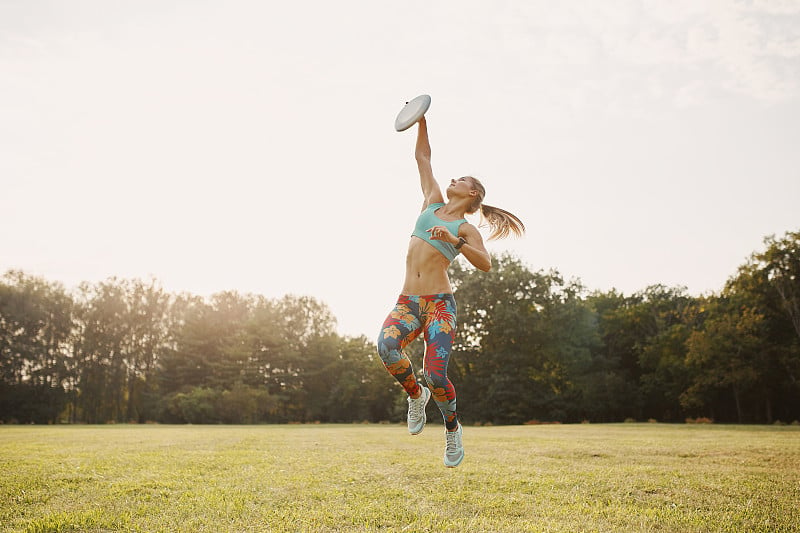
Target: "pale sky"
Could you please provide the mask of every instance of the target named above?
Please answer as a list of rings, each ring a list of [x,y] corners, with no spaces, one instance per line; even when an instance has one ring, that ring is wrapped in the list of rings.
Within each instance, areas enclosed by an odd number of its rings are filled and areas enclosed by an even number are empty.
[[[206,296],[226,289],[278,298],[286,294],[310,295],[327,304],[339,321],[339,334],[375,336],[401,289],[406,246],[422,201],[413,153],[416,129],[395,133],[393,120],[405,101],[425,92],[433,97],[428,116],[435,175],[444,186],[452,177],[474,174],[487,186],[486,202],[516,213],[528,226],[527,237],[489,243],[490,252],[511,252],[533,270],[554,268],[594,290],[618,289],[628,295],[655,283],[686,287],[693,296],[717,291],[767,236],[800,228],[800,1],[403,1],[68,1],[0,0],[0,272],[16,268],[72,288],[111,277],[157,279],[166,290]]]

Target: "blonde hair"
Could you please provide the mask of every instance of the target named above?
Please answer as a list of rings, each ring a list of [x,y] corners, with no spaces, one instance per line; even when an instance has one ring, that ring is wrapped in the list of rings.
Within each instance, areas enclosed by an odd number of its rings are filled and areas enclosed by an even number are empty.
[[[519,218],[508,211],[482,203],[486,193],[485,188],[479,180],[472,176],[464,176],[472,181],[473,189],[478,192],[476,198],[467,211],[470,214],[480,211],[481,217],[481,222],[486,221],[491,230],[488,240],[507,238],[512,233],[518,237],[522,236],[525,231],[525,226]]]

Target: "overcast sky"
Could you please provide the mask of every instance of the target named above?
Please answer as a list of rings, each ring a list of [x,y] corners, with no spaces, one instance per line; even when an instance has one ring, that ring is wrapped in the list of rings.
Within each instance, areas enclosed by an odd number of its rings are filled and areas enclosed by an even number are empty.
[[[512,252],[533,270],[554,268],[594,289],[633,293],[655,283],[686,287],[693,296],[718,290],[767,236],[800,229],[800,1],[403,1],[72,1],[0,0],[0,273],[13,268],[73,287],[111,277],[157,279],[167,291],[208,295],[225,289],[276,297],[286,294],[310,295],[327,304],[338,319],[340,334],[374,337],[401,289],[406,246],[422,200],[413,155],[415,131],[394,132],[394,117],[406,101],[425,92],[433,97],[428,116],[435,174],[443,185],[452,177],[474,174],[487,186],[486,202],[515,212],[528,225],[527,237],[489,243],[490,252]]]

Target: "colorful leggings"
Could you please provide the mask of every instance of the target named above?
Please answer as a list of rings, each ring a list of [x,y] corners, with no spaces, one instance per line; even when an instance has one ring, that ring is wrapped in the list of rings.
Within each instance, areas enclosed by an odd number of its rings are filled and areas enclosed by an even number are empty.
[[[418,296],[401,295],[395,307],[386,319],[378,339],[378,352],[387,370],[403,387],[409,395],[417,395],[420,386],[416,380],[411,362],[402,350],[423,332],[426,347],[425,352],[423,370],[424,377],[432,393],[433,398],[442,413],[447,429],[454,430],[458,424],[456,409],[456,391],[447,376],[447,367],[456,329],[456,301],[451,293]]]

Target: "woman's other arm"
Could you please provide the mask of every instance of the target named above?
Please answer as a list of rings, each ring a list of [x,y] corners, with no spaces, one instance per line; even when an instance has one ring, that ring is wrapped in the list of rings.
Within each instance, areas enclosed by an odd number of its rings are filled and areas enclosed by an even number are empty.
[[[459,249],[465,258],[474,266],[481,271],[488,272],[492,268],[491,257],[485,247],[482,236],[474,225],[467,223],[463,223],[459,228],[459,235],[454,235],[444,226],[435,226],[428,230],[431,234],[432,239],[445,241],[455,246],[460,242],[460,238],[464,238],[465,242]]]

